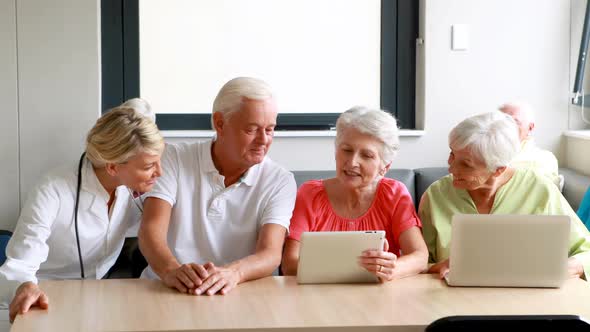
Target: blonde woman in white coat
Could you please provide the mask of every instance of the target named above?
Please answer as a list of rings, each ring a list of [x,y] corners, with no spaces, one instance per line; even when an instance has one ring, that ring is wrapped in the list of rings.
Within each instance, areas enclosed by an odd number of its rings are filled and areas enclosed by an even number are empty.
[[[43,177],[29,195],[6,250],[7,261],[0,267],[0,280],[5,304],[9,302],[9,317],[12,322],[16,315],[26,313],[32,305],[47,309],[49,302],[47,297],[37,284],[39,279],[75,279],[79,278],[98,279],[103,278],[115,262],[121,250],[127,230],[140,220],[142,209],[141,198],[133,193],[150,191],[161,173],[160,158],[164,148],[164,142],[153,120],[124,104],[103,115],[87,135],[85,154],[76,162],[50,172]]]

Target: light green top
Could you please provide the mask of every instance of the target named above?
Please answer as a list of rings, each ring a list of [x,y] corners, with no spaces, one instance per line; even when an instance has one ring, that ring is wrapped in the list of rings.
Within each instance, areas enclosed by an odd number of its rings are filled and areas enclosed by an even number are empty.
[[[513,168],[526,168],[531,169],[547,177],[559,187],[560,187],[560,179],[558,173],[558,161],[552,152],[541,149],[537,146],[532,138],[528,138],[522,142],[520,151],[515,158],[511,161],[510,166]]]
[[[490,213],[497,214],[570,215],[571,221],[571,228],[569,256],[575,256],[584,266],[585,276],[590,276],[590,234],[558,189],[551,181],[531,170],[516,170],[511,179],[498,190]],[[468,214],[478,214],[476,206],[467,190],[453,188],[451,174],[438,180],[429,187],[422,198],[419,209],[419,215],[423,224],[423,234],[430,253],[429,259],[431,263],[443,261],[449,257],[450,250],[451,222],[452,216],[457,213]]]

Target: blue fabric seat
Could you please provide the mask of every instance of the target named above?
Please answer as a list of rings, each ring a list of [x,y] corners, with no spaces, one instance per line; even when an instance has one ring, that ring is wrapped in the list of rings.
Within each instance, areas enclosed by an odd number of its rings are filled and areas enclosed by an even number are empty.
[[[5,262],[6,258],[6,247],[10,238],[12,234],[12,232],[4,230],[0,230],[0,265],[1,265]]]
[[[581,220],[590,231],[590,187],[586,192],[583,198],[577,211],[577,214]]]

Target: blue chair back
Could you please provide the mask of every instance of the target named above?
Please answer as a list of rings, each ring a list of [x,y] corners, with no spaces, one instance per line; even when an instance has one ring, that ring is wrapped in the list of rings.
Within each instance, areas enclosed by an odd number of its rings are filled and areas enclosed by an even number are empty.
[[[6,247],[11,236],[12,236],[12,232],[4,230],[0,230],[0,265],[4,264],[4,263],[6,259]]]
[[[590,187],[586,192],[583,198],[577,211],[577,214],[581,220],[590,231]]]

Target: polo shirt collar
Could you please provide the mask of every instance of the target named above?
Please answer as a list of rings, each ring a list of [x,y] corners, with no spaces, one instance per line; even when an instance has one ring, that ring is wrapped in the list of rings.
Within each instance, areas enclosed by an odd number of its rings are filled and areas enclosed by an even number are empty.
[[[212,145],[215,140],[215,136],[214,138],[205,143],[201,152],[201,160],[203,160],[202,169],[205,173],[219,173],[213,162],[212,157]],[[254,165],[248,169],[248,171],[241,177],[239,181],[244,184],[251,187],[256,183],[260,170],[261,165],[266,161],[266,156],[261,163]]]
[[[242,177],[240,180],[241,182],[250,187],[253,186],[256,182],[260,171],[261,165],[261,164],[265,162],[266,158],[266,156],[261,163],[251,166],[248,170]]]
[[[201,166],[202,170],[206,173],[218,172],[218,171],[215,166],[212,159],[212,145],[215,140],[215,136],[214,138],[206,142],[200,152],[201,154],[200,158],[203,162]]]

